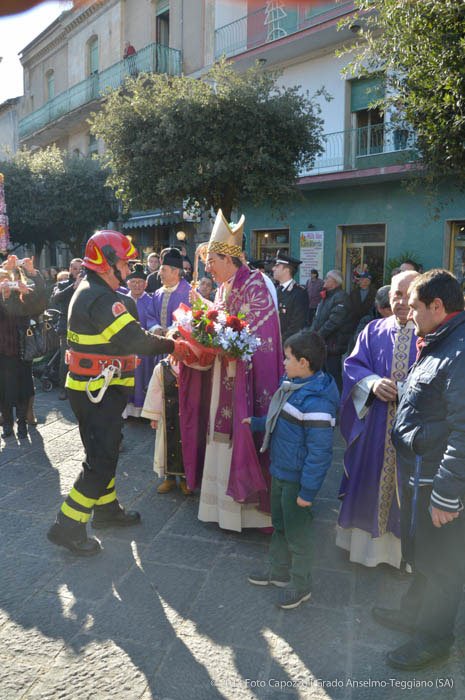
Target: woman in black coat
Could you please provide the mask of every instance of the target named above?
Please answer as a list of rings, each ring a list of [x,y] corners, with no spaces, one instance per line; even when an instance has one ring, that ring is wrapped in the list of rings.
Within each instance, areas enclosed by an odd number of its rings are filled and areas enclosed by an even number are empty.
[[[3,439],[13,434],[14,412],[15,407],[18,426],[17,434],[19,438],[27,438],[26,416],[29,402],[34,393],[32,370],[32,362],[26,362],[21,357],[21,334],[28,326],[31,318],[42,313],[46,307],[47,297],[44,283],[38,271],[34,269],[32,260],[27,258],[19,268],[16,256],[9,256],[7,261],[0,270],[0,408],[3,419]],[[26,282],[33,282],[33,287],[27,286]],[[13,288],[10,283],[14,281],[17,286]]]

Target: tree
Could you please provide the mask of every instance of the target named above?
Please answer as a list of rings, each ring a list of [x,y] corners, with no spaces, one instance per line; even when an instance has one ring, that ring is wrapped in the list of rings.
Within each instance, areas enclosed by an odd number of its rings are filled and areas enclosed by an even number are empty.
[[[360,13],[345,20],[345,24],[362,26],[358,41],[350,50],[355,53],[349,68],[357,76],[384,68],[387,85],[385,96],[379,103],[384,109],[395,108],[415,130],[421,177],[433,186],[446,176],[454,175],[464,182],[465,167],[465,4],[462,0],[355,0]]]
[[[200,79],[153,74],[140,76],[127,82],[123,88],[108,95],[102,110],[92,117],[92,130],[95,136],[102,137],[106,145],[104,163],[111,173],[108,182],[123,201],[126,209],[174,208],[187,199],[187,207],[199,206],[205,210],[222,208],[226,217],[230,218],[232,209],[246,198],[256,205],[267,201],[273,208],[283,206],[295,193],[294,185],[301,167],[311,167],[317,154],[323,150],[321,144],[322,123],[316,99],[300,93],[298,87],[284,88],[277,85],[278,73],[264,70],[257,64],[245,73],[236,72],[230,63],[222,60]]]
[[[97,229],[106,225],[109,220],[117,216],[116,202],[110,189],[105,184],[107,175],[96,161],[70,155],[54,146],[33,153],[27,150],[18,151],[11,159],[0,163],[0,172],[4,173],[5,199],[7,204],[11,240],[19,244],[34,244],[38,253],[46,242],[61,241],[69,246],[73,255],[81,255],[86,240]]]

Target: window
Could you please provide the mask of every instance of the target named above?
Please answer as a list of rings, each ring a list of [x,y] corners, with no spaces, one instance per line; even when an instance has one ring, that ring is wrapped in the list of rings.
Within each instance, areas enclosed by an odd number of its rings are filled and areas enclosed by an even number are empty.
[[[170,5],[169,0],[158,0],[156,12],[156,42],[163,46],[169,46],[170,16]]]
[[[98,37],[92,37],[88,43],[88,57],[89,71],[89,75],[93,75],[93,74],[98,72],[99,68],[99,54]]]
[[[268,230],[254,231],[252,237],[252,256],[256,250],[256,258],[270,261],[275,259],[279,249],[284,253],[289,254],[289,229],[278,229],[276,230]],[[255,238],[255,246],[253,244]]]
[[[47,100],[52,100],[55,96],[55,76],[53,70],[49,70],[46,74],[46,88]]]
[[[343,275],[346,291],[350,292],[353,286],[355,274],[366,270],[373,276],[373,285],[379,287],[383,285],[385,260],[385,225],[375,225],[346,226],[342,228],[344,257],[343,258]]]
[[[355,130],[355,156],[364,156],[384,152],[384,117],[378,108],[370,106],[384,96],[384,87],[381,77],[375,76],[371,78],[361,79],[351,81],[351,103],[352,123]]]
[[[89,134],[89,139],[88,154],[89,156],[95,153],[98,153],[98,141],[94,135],[90,133]]]
[[[465,221],[455,221],[451,223],[451,240],[450,263],[450,271],[455,275],[462,287],[462,289],[465,289]]]

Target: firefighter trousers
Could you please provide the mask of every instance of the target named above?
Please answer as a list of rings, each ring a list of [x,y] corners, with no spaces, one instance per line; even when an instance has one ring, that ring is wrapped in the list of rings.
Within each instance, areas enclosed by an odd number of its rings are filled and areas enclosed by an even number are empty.
[[[86,392],[67,389],[72,409],[78,420],[80,433],[86,454],[81,471],[70,493],[62,505],[58,520],[64,525],[75,525],[88,522],[93,509],[102,507],[106,511],[119,509],[115,487],[115,475],[119,453],[123,420],[122,413],[127,402],[127,391],[117,386],[109,386],[100,403],[94,404],[89,401]]]

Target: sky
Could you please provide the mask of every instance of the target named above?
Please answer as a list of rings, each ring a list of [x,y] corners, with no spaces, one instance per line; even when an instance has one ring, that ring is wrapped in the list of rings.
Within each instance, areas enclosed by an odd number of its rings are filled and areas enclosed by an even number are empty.
[[[17,54],[73,3],[68,2],[48,1],[41,4],[29,11],[21,14],[0,18],[0,55],[3,59],[0,63],[0,104],[6,100],[23,94],[23,71]]]

